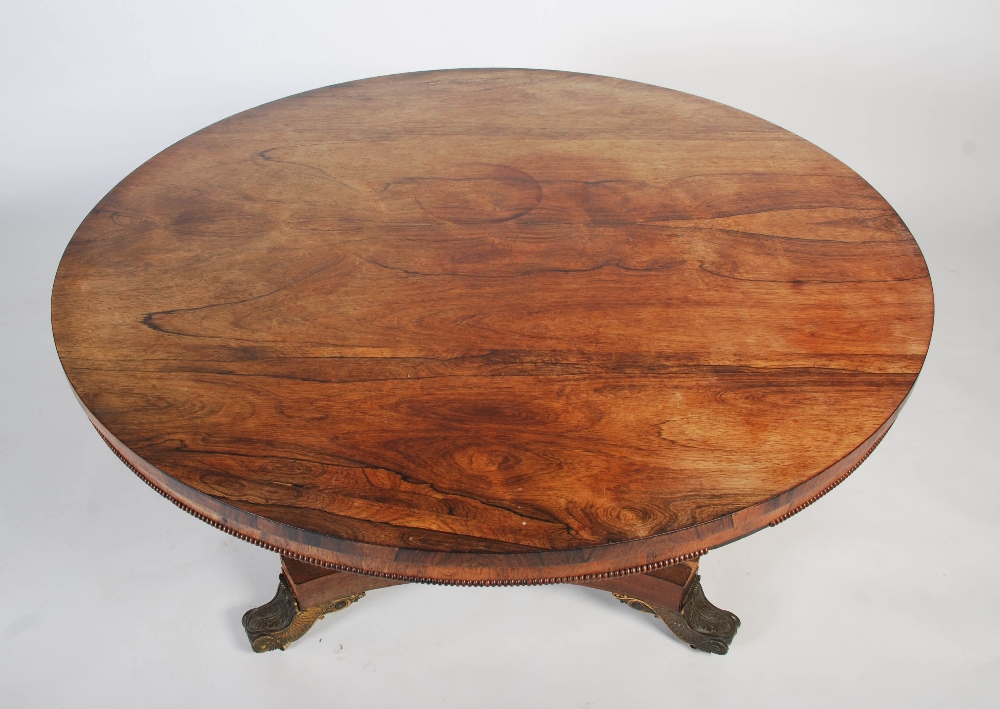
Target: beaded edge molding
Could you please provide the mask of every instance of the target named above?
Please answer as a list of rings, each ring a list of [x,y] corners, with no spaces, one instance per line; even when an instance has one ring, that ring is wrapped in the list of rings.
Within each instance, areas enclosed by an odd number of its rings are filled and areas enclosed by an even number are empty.
[[[821,491],[806,501],[788,511],[770,522],[768,526],[773,527],[785,521],[810,506],[842,483],[854,472],[860,467],[880,443],[891,428],[889,427],[879,437],[870,448],[851,468]]]
[[[707,548],[659,561],[609,572],[561,577],[526,580],[438,580],[399,574],[370,571],[324,561],[284,549],[264,541],[248,536],[210,518],[187,505],[157,485],[129,462],[106,436],[94,425],[96,432],[121,462],[153,490],[182,510],[211,526],[242,540],[301,562],[334,570],[410,583],[455,586],[522,586],[588,582],[648,572],[699,558],[709,552]],[[846,472],[814,496],[768,523],[768,527],[774,527],[810,506],[838,486],[860,467],[882,441],[890,429],[887,428],[864,455]]]
[[[267,542],[251,537],[212,519],[192,508],[157,485],[128,461],[100,429],[94,426],[96,432],[120,461],[142,481],[163,497],[179,508],[203,522],[239,539],[295,560],[333,570],[412,583],[453,586],[523,586],[589,582],[646,572],[700,558],[709,552],[707,548],[659,561],[615,571],[563,577],[523,580],[441,580],[389,573],[364,570],[344,565],[323,561],[304,555],[286,550]]]

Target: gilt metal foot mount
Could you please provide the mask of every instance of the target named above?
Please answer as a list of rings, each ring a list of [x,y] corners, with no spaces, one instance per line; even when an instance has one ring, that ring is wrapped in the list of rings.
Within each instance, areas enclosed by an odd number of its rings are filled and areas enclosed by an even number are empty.
[[[317,621],[329,613],[343,610],[364,596],[364,591],[334,599],[316,606],[300,609],[293,593],[284,574],[279,574],[279,587],[273,599],[265,604],[247,611],[242,618],[242,623],[254,652],[261,653],[277,649],[284,650],[287,645],[303,636]]]
[[[700,577],[696,575],[679,611],[672,610],[620,593],[613,594],[619,601],[638,611],[650,613],[659,617],[678,638],[687,643],[693,648],[706,652],[722,655],[726,654],[740,624],[739,618],[731,612],[717,608],[706,599],[700,581]]]

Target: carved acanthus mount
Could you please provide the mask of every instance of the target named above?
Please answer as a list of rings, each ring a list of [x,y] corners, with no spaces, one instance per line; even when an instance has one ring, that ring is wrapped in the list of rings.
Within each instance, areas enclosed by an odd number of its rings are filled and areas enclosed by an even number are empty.
[[[723,655],[728,652],[729,646],[740,625],[740,620],[735,614],[718,608],[709,602],[705,596],[700,581],[700,577],[696,576],[679,611],[674,611],[624,594],[614,593],[615,597],[635,610],[653,614],[660,618],[676,636],[696,649],[711,653]]]
[[[254,652],[261,653],[277,649],[284,650],[287,645],[301,637],[320,619],[328,613],[339,611],[344,609],[364,596],[363,592],[346,596],[301,610],[285,577],[282,573],[279,577],[279,586],[273,599],[264,605],[247,611],[243,616],[242,623]]]

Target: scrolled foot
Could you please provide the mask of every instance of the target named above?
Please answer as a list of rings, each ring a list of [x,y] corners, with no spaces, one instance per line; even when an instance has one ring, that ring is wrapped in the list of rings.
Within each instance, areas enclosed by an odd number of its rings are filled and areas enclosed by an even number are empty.
[[[254,652],[261,653],[277,649],[284,650],[287,645],[303,636],[316,622],[328,613],[342,610],[364,596],[363,592],[338,598],[322,604],[301,610],[285,577],[282,573],[279,577],[279,586],[273,599],[265,604],[247,611],[242,618],[242,623]]]
[[[633,609],[655,615],[661,619],[679,639],[687,643],[693,648],[706,652],[722,655],[726,654],[740,624],[739,618],[731,612],[717,608],[708,601],[700,583],[700,577],[696,576],[679,611],[674,611],[624,594],[614,593],[615,597]]]

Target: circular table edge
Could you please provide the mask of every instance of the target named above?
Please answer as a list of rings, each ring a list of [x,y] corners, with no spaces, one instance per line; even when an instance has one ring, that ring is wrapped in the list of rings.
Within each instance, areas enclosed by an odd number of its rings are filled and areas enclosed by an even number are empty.
[[[333,537],[274,521],[232,506],[182,483],[149,463],[114,436],[76,396],[101,438],[133,473],[164,497],[193,516],[240,539],[300,561],[327,568],[407,582],[465,586],[507,586],[586,582],[654,570],[700,557],[708,551],[784,521],[821,498],[851,475],[881,442],[908,398],[909,393],[877,430],[841,460],[790,490],[735,512],[702,523],[653,536],[575,549],[507,553],[485,552],[447,552],[391,547]]]

